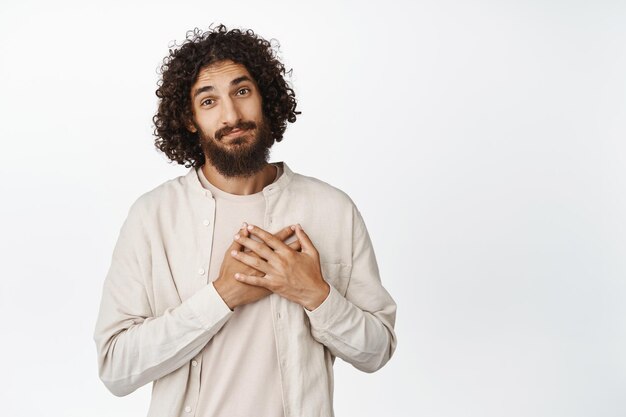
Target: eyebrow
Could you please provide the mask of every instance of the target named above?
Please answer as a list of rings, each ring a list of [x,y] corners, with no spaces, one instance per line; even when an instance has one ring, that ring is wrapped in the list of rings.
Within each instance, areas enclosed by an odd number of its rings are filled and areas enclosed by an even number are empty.
[[[209,85],[198,88],[194,93],[193,98],[194,99],[201,93],[215,90],[214,86]],[[241,76],[234,79],[230,82],[230,86],[238,85],[239,84],[245,81],[253,82],[251,81],[253,80],[249,77],[244,75],[245,76]]]

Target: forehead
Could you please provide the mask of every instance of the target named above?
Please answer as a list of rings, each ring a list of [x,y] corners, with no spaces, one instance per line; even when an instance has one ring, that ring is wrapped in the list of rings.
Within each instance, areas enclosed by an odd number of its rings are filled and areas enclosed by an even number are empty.
[[[192,92],[197,88],[205,86],[212,86],[217,89],[228,87],[231,81],[242,76],[246,76],[252,79],[252,77],[244,65],[228,60],[223,60],[212,64],[201,69],[196,80],[196,81],[192,87]]]

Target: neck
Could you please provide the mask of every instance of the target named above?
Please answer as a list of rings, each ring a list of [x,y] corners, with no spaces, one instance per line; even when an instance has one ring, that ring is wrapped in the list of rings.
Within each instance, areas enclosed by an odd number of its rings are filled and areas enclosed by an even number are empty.
[[[263,190],[263,188],[273,182],[277,174],[277,169],[274,165],[266,164],[263,169],[249,177],[225,177],[216,170],[214,166],[207,162],[201,168],[207,180],[216,187],[225,192],[237,195],[248,195],[257,193]]]

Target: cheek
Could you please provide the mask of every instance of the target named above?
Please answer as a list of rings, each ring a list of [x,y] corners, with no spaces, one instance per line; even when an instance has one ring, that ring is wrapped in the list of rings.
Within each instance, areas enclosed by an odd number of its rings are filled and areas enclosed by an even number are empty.
[[[263,113],[261,101],[260,99],[255,101],[251,101],[246,104],[245,110],[246,118],[250,120],[257,120],[257,121],[262,119],[262,111]]]
[[[213,137],[216,131],[217,122],[213,120],[210,118],[205,117],[205,118],[198,120],[198,126],[201,128],[205,135],[209,135],[209,136]]]

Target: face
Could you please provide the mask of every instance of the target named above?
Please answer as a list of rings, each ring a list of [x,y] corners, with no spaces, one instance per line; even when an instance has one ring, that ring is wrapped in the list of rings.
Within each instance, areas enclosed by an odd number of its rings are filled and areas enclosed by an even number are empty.
[[[207,162],[214,166],[219,173],[227,177],[247,177],[259,172],[267,163],[273,141],[262,111],[262,99],[255,81],[244,66],[229,60],[217,62],[203,69],[191,89],[193,116],[192,125],[188,127],[190,131],[198,133]]]

